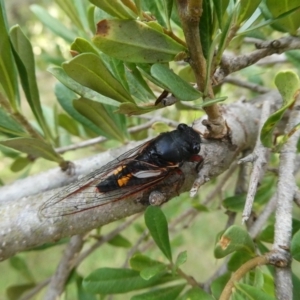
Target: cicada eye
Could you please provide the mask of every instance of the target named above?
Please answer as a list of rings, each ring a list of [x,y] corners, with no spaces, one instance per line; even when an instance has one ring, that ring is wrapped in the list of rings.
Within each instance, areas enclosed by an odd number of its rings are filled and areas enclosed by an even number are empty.
[[[194,144],[192,147],[192,151],[194,154],[198,154],[200,150],[200,145],[198,144]]]
[[[182,123],[178,125],[177,129],[181,131],[183,131],[189,126],[187,125]]]

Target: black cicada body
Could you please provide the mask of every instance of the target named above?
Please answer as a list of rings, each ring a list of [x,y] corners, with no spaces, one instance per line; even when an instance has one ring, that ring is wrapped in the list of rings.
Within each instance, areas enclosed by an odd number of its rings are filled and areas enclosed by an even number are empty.
[[[198,161],[200,161],[198,154],[200,150],[200,146],[201,140],[199,135],[193,128],[183,124],[179,124],[176,130],[160,134],[159,136],[125,153],[111,162],[86,176],[79,181],[70,185],[57,194],[52,197],[41,206],[40,211],[41,215],[48,217],[61,216],[75,213],[103,205],[109,202],[122,200],[130,195],[158,186],[166,178],[176,173],[180,173],[180,166],[184,161],[189,161],[196,156]]]

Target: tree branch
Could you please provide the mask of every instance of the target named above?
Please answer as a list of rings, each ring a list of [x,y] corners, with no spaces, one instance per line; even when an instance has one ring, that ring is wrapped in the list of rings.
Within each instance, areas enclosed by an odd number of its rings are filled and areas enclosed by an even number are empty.
[[[200,37],[199,24],[202,11],[202,0],[195,0],[191,1],[181,0],[177,0],[179,16],[181,20],[182,26],[186,41],[190,56],[189,62],[195,75],[197,86],[200,91],[204,92],[207,75],[207,67],[206,60],[203,53]],[[218,104],[214,104],[204,108],[208,118],[206,126],[209,132],[209,136],[216,138],[225,136],[227,133],[227,129],[224,118],[222,117],[222,113]],[[208,85],[207,95],[203,95],[203,99],[208,98],[213,99],[214,97],[213,89],[211,84]]]
[[[265,172],[265,167],[267,163],[266,157],[269,150],[263,146],[260,140],[260,133],[263,126],[270,114],[270,104],[267,100],[263,104],[260,119],[259,131],[255,147],[253,153],[240,160],[239,163],[253,162],[253,168],[251,173],[248,191],[245,204],[244,209],[242,216],[243,218],[243,222],[247,221],[251,213],[255,195],[256,193],[258,184],[262,178]]]
[[[292,234],[292,208],[296,184],[294,174],[294,170],[297,148],[297,143],[300,136],[300,132],[299,130],[295,132],[283,146],[280,152],[280,157],[279,174],[277,196],[275,231],[273,250],[277,250],[282,256],[282,261],[285,262],[283,268],[276,268],[275,282],[276,286],[276,295],[279,300],[288,299],[292,299],[292,280],[290,264],[290,254],[289,252]],[[296,101],[290,114],[289,120],[287,124],[285,132],[288,133],[299,123],[300,117],[300,97],[298,94]]]
[[[263,255],[265,256],[258,256],[248,261],[244,264],[236,271],[233,274],[223,290],[219,300],[229,300],[232,293],[232,290],[234,287],[235,282],[237,282],[248,272],[255,267],[269,263],[269,260],[267,255]],[[292,299],[290,298],[285,298],[288,299]]]
[[[71,239],[65,250],[60,262],[55,273],[52,277],[46,294],[44,298],[46,300],[55,300],[61,295],[64,290],[65,284],[74,266],[75,260],[82,248],[84,243],[82,235],[74,235]]]
[[[225,77],[232,73],[252,65],[264,57],[269,56],[276,53],[279,54],[291,50],[296,49],[300,49],[300,38],[296,37],[292,37],[284,37],[276,40],[270,41],[264,41],[260,43],[255,44],[258,50],[256,50],[250,53],[237,56],[233,57],[229,57],[224,55],[222,58],[221,66],[216,70],[214,74],[214,78],[213,83],[217,84],[221,83]]]
[[[66,236],[82,234],[92,229],[142,211],[146,208],[139,201],[147,201],[151,191],[156,190],[165,193],[168,199],[176,196],[177,192],[174,187],[174,178],[170,178],[171,182],[164,182],[159,186],[153,186],[150,190],[142,191],[127,197],[120,201],[113,202],[82,212],[66,216],[51,218],[42,217],[38,215],[39,207],[52,196],[56,194],[57,190],[48,191],[35,196],[18,198],[18,194],[22,192],[20,181],[16,186],[15,199],[4,198],[0,206],[0,215],[1,239],[0,254],[2,261],[20,251],[51,241],[56,241]],[[236,157],[237,149],[243,150],[251,147],[255,142],[258,130],[257,117],[260,113],[260,108],[254,103],[237,103],[224,107],[224,114],[233,133],[232,144],[227,141],[213,140],[203,140],[202,147],[200,154],[204,157],[204,164],[199,174],[201,178],[204,173],[207,178],[214,178],[227,170]],[[181,168],[185,176],[185,181],[179,192],[189,191],[197,175],[195,171],[195,163],[186,163]],[[96,156],[91,159],[86,159],[84,167],[86,171],[91,171],[100,164]],[[273,92],[257,98],[257,101],[277,101],[281,98],[279,94]],[[47,176],[31,176],[32,186],[37,185],[44,180],[48,181]],[[97,155],[103,163],[108,161],[112,153],[107,152]],[[193,127],[203,132],[204,128],[200,120]],[[83,194],[81,201],[90,201],[90,198],[85,198],[87,194]],[[126,150],[124,146],[117,150],[122,153]],[[57,177],[58,170],[52,174]],[[238,118],[244,116],[243,121]],[[2,197],[2,187],[0,193]]]

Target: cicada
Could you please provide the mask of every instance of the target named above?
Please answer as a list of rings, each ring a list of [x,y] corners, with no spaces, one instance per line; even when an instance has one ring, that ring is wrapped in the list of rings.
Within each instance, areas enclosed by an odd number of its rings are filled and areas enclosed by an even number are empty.
[[[113,201],[119,201],[142,191],[157,189],[166,178],[177,176],[175,182],[185,180],[180,167],[184,162],[192,160],[202,161],[202,158],[198,154],[200,150],[201,139],[199,133],[192,128],[185,124],[179,124],[176,130],[169,132],[162,133],[156,137],[137,147],[132,149],[95,171],[82,178],[76,182],[71,184],[45,202],[40,209],[40,215],[47,217],[51,217],[67,215],[76,213],[97,207]],[[182,186],[180,182],[178,186]]]

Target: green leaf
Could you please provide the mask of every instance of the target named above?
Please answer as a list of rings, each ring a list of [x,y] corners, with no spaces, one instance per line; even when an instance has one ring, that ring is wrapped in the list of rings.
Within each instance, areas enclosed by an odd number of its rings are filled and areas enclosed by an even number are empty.
[[[35,73],[35,62],[32,47],[29,40],[24,34],[21,29],[17,24],[10,31],[10,36],[14,51],[14,55],[20,76],[22,86],[28,102],[33,113],[46,136],[50,137],[51,135],[43,115],[42,109],[40,101],[38,88]]]
[[[275,148],[274,147],[275,152],[279,152],[282,148],[282,147],[295,132],[300,129],[300,123],[299,123],[293,127],[288,133],[284,134],[278,142]]]
[[[89,53],[89,52],[94,54],[99,55],[99,53],[97,49],[95,48],[93,44],[92,44],[87,40],[83,38],[78,37],[78,38],[74,39],[76,40],[71,44],[71,50],[75,51],[79,53]]]
[[[26,157],[21,157],[21,156],[17,158],[16,159],[11,165],[10,168],[12,172],[17,172],[21,171],[25,168],[31,163],[33,163]]]
[[[112,99],[98,93],[80,84],[69,77],[61,67],[52,67],[47,70],[51,73],[62,83],[71,90],[78,94],[84,98],[85,98],[96,101],[100,103],[107,104],[112,106],[119,107],[120,103]],[[72,98],[75,98],[75,94],[74,97]]]
[[[217,17],[220,29],[223,29],[223,17],[226,11],[227,7],[229,3],[229,0],[225,0],[221,1],[217,0],[213,0],[215,12],[216,12]]]
[[[246,252],[242,251],[238,251],[234,253],[233,253],[228,262],[227,267],[228,265],[228,270],[233,272],[235,271],[242,265],[252,258],[253,256]]]
[[[177,257],[175,264],[175,269],[176,269],[187,261],[187,251],[183,251],[182,253],[181,251]]]
[[[160,274],[148,280],[141,278],[139,272],[134,270],[126,269],[100,268],[94,271],[84,279],[83,283],[83,287],[88,291],[92,293],[109,294],[114,294],[125,293],[131,291],[153,286],[156,285],[159,280],[162,279],[162,275]]]
[[[63,113],[62,113],[58,115],[58,124],[68,132],[73,135],[78,136],[82,135],[80,133],[78,124],[74,119]]]
[[[89,0],[90,2],[104,11],[110,15],[119,19],[134,19],[138,16],[135,14],[122,3],[122,1],[116,0]]]
[[[213,32],[214,27],[212,23],[212,11],[211,4],[210,0],[204,0],[202,6],[203,12],[199,23],[199,27],[201,43],[204,56],[207,60],[209,54],[209,50],[212,42],[212,38]]]
[[[299,6],[297,6],[297,7],[290,10],[281,14],[275,18],[272,19],[271,16],[267,16],[268,20],[264,21],[245,30],[244,31],[242,27],[238,33],[238,37],[240,35],[245,35],[251,33],[249,32],[257,31],[257,30],[267,26],[270,25],[271,25],[275,28],[276,21],[280,20],[286,17],[295,12],[299,9]],[[264,6],[264,2],[261,2],[260,9],[262,10]],[[276,30],[280,30],[277,27],[279,26],[276,26]]]
[[[194,88],[192,86],[182,79],[167,67],[161,64],[154,64],[151,68],[151,75],[165,86],[167,87],[168,91],[172,93],[178,100],[187,101],[192,101],[198,99],[202,97],[202,93]]]
[[[163,106],[159,105],[151,105],[139,106],[133,103],[128,102],[126,103],[122,103],[119,108],[116,112],[130,116],[133,115],[139,115],[154,111],[155,110],[159,109]]]
[[[125,71],[126,79],[131,94],[136,100],[137,104],[142,102],[147,103],[150,101],[155,101],[156,97],[151,89],[141,74],[140,70],[137,68],[136,64],[130,63],[126,63]]]
[[[82,115],[74,108],[73,104],[73,100],[76,99],[76,95],[70,90],[62,84],[59,83],[55,85],[55,94],[58,100],[58,101],[64,110],[74,119],[94,132],[98,135],[103,135],[104,133],[102,130],[87,118]]]
[[[196,287],[192,287],[194,288],[189,289],[184,295],[179,298],[181,300],[213,300],[216,298],[214,298],[210,295],[200,288]]]
[[[110,115],[108,110],[100,103],[85,98],[81,98],[73,101],[73,105],[76,110],[82,115],[95,124],[102,131],[104,136],[118,140],[122,142],[124,141],[124,132],[126,128],[119,127],[115,119],[112,119]]]
[[[216,298],[214,299],[219,299],[222,292],[224,288],[231,276],[231,274],[232,273],[228,272],[223,275],[219,276],[216,280],[213,281],[210,288],[211,288],[212,295]]]
[[[237,11],[239,10],[235,9],[229,14],[225,24],[223,27],[223,29],[219,39],[220,39],[217,52],[215,59],[217,65],[221,61],[222,55],[227,45],[228,39],[229,34],[232,27],[232,25],[236,17]]]
[[[2,0],[0,2],[0,37],[1,35],[0,42],[0,87],[2,87],[12,107],[15,109],[17,108],[19,100],[19,95],[17,77],[16,69],[14,63],[11,46],[8,33],[7,18],[6,20],[4,1]]]
[[[288,71],[286,72],[280,72],[276,75],[275,79],[275,83],[283,99],[283,103],[282,107],[270,116],[263,126],[260,137],[263,145],[266,147],[271,147],[273,138],[273,131],[276,125],[281,119],[284,113],[294,102],[297,96],[300,91],[300,84],[298,76],[292,71]]]
[[[0,107],[0,131],[10,134],[18,136],[27,136],[27,134],[23,129],[19,123],[18,123],[9,115]]]
[[[76,34],[63,25],[58,19],[51,16],[45,9],[38,5],[31,5],[30,8],[32,11],[41,22],[57,36],[58,36],[64,39],[68,43],[72,43],[73,40],[77,37]]]
[[[166,17],[168,26],[169,31],[171,28],[170,20],[172,12],[173,4],[173,0],[163,0],[162,2],[164,9],[164,13]]]
[[[102,20],[97,25],[97,32],[93,40],[93,41],[98,48],[105,53],[111,56],[124,61],[138,63],[145,63],[168,62],[174,60],[177,55],[181,52],[186,51],[186,48],[181,45],[168,36],[154,29],[139,21],[129,20]]]
[[[65,15],[69,18],[74,26],[78,29],[84,31],[84,28],[80,18],[80,12],[82,17],[84,14],[83,15],[84,10],[80,11],[77,10],[75,5],[73,1],[57,0],[55,0],[55,1],[63,11]],[[80,2],[83,3],[83,1]],[[83,7],[82,7],[83,9],[85,8]]]
[[[10,265],[22,275],[24,279],[25,279],[30,282],[34,282],[34,278],[25,260],[19,256],[14,256],[9,259]]]
[[[14,299],[21,299],[23,294],[28,291],[32,289],[36,286],[34,283],[30,283],[28,284],[22,284],[10,286],[6,289],[6,293],[9,300]]]
[[[170,261],[172,261],[172,256],[169,238],[168,229],[168,224],[165,216],[161,209],[159,207],[149,206],[146,210],[144,216],[146,225],[150,232],[150,233],[156,244],[167,258]]]
[[[291,244],[291,252],[292,256],[295,260],[300,261],[300,230],[293,236]]]
[[[299,17],[300,7],[299,9],[285,17],[280,20],[276,21],[275,25],[281,29],[283,31],[288,32],[293,35],[296,35],[298,29],[300,25],[300,21]],[[277,17],[283,13],[289,11],[294,8],[299,7],[299,1],[297,0],[280,1],[272,0],[266,0],[266,4],[273,17]]]
[[[259,240],[262,241],[269,243],[273,243],[274,241],[274,224],[269,224],[271,225],[266,226],[261,232],[259,236]]]
[[[132,243],[131,245],[130,241],[120,234],[116,235],[115,237],[108,241],[109,244],[113,246],[118,247],[128,248],[132,247]]]
[[[12,139],[7,140],[3,141],[0,141],[0,144],[10,148],[12,148],[21,152],[23,152],[33,156],[34,157],[42,157],[45,159],[56,162],[61,163],[64,161],[62,157],[56,153],[52,146],[41,140],[32,138],[14,138]]]
[[[244,206],[245,202],[246,195],[244,193],[243,195],[239,195],[233,196],[227,198],[222,201],[222,204],[227,210],[235,212],[239,212],[243,211]]]
[[[134,102],[130,95],[119,82],[115,78],[110,72],[99,56],[91,53],[84,53],[77,56],[68,62],[62,64],[63,68],[67,75],[82,85],[87,87],[105,96],[116,100],[120,102]]]
[[[300,279],[297,275],[296,276],[294,272],[292,272],[292,277],[293,293],[293,300],[298,300],[298,295],[300,287]]]
[[[164,265],[164,264],[156,260],[154,260],[147,256],[139,253],[136,253],[130,260],[130,264],[131,268],[138,271],[142,271],[144,269],[159,265]]]
[[[273,297],[255,287],[242,283],[235,283],[235,288],[247,297],[247,299],[255,300],[259,299],[270,300],[275,300],[277,299]]]
[[[250,18],[255,11],[258,7],[261,2],[261,0],[255,0],[251,1],[245,0],[240,0],[240,8],[237,23],[240,24],[244,21]]]
[[[76,274],[76,278],[77,296],[76,300],[99,300],[99,297],[97,295],[91,294],[84,289],[82,285],[83,279],[77,272]]]
[[[176,299],[184,288],[185,286],[185,284],[180,284],[182,285],[177,285],[169,287],[158,289],[138,295],[131,297],[131,300],[154,300],[152,299],[161,300],[172,300]]]
[[[215,247],[214,254],[216,258],[222,258],[235,251],[245,251],[251,254],[251,255],[255,255],[255,246],[252,240],[247,231],[240,227],[235,225],[234,225],[230,227],[222,234],[222,235]]]
[[[163,264],[157,264],[157,265],[143,269],[140,273],[140,275],[143,279],[148,280],[162,272],[164,272],[167,268],[167,266]]]

